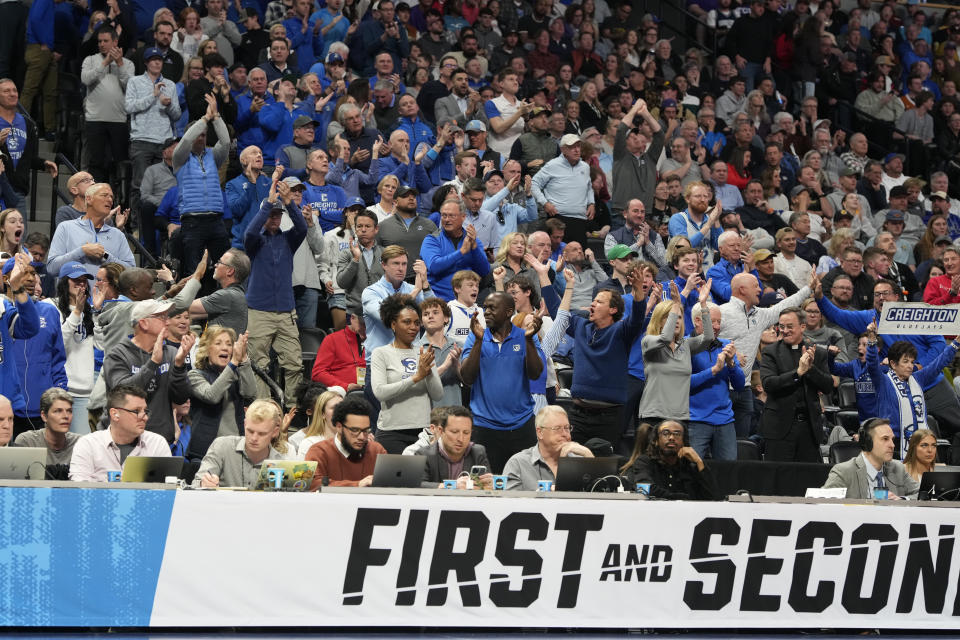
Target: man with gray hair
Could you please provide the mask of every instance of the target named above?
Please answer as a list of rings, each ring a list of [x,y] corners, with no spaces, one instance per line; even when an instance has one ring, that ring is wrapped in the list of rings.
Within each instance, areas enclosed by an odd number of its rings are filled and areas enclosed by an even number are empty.
[[[355,169],[369,173],[373,147],[377,143],[380,133],[375,129],[365,127],[360,108],[353,104],[346,104],[341,106],[337,115],[338,121],[343,128],[342,138],[349,143],[350,151],[350,158],[344,158],[345,162]],[[367,203],[372,203],[375,198],[375,184],[360,184],[360,195]],[[381,177],[387,173],[381,169]]]
[[[64,389],[54,387],[45,391],[40,398],[40,414],[44,427],[24,432],[17,436],[14,445],[20,447],[47,448],[47,457],[45,467],[45,480],[68,480],[69,466],[73,448],[80,435],[70,431],[73,414],[73,397]]]
[[[506,490],[518,490],[537,491],[541,480],[555,481],[559,459],[566,456],[581,457],[594,457],[591,451],[584,446],[571,440],[571,426],[566,411],[558,405],[547,405],[536,414],[535,425],[537,440],[536,444],[513,455],[506,463],[502,474],[507,476]]]
[[[843,137],[839,135],[845,133],[840,129],[832,138],[828,128],[822,127],[813,130],[812,143],[813,149],[820,153],[822,170],[827,176],[831,183],[836,184],[842,171],[846,165],[836,151],[840,148]]]
[[[47,259],[47,273],[58,273],[64,263],[74,261],[80,262],[94,277],[102,265],[108,262],[117,262],[129,267],[135,266],[135,261],[124,233],[118,229],[105,224],[106,218],[113,212],[118,212],[119,208],[112,211],[114,198],[111,186],[105,183],[99,183],[88,187],[85,196],[86,211],[83,217],[60,224],[54,233]]]
[[[240,249],[230,248],[214,266],[213,278],[218,284],[220,288],[212,294],[193,301],[189,306],[191,319],[207,319],[208,324],[214,324],[234,329],[238,335],[244,333],[247,327],[248,309],[243,285],[250,273],[251,267],[250,258]]]
[[[743,254],[743,240],[738,232],[732,229],[722,232],[718,238],[718,249],[721,259],[707,271],[706,278],[712,280],[711,290],[714,300],[721,304],[729,301],[731,294],[731,282],[734,276],[741,273],[750,273],[753,269],[752,258],[750,253]]]

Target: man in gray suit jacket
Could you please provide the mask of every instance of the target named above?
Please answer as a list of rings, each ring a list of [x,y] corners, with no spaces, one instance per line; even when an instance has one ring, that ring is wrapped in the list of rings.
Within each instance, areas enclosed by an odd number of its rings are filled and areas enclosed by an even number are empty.
[[[891,498],[916,498],[920,484],[910,476],[901,462],[893,460],[895,446],[893,430],[886,418],[871,418],[865,422],[859,437],[862,454],[848,461],[834,465],[823,488],[832,488],[845,487],[847,491],[846,497],[852,499],[872,499],[876,488],[886,488]]]
[[[452,90],[450,94],[436,101],[434,109],[435,117],[438,127],[446,120],[455,121],[460,128],[464,128],[468,121],[475,119],[485,120],[486,116],[483,107],[483,101],[478,92],[470,90],[466,70],[459,68],[452,73]]]
[[[436,441],[416,453],[427,458],[421,487],[437,488],[443,480],[452,479],[458,480],[458,488],[467,488],[466,480],[473,466],[485,466],[485,471],[477,477],[472,478],[475,488],[493,489],[493,479],[490,464],[484,446],[471,442],[472,428],[472,413],[463,406],[446,407],[443,417],[435,427],[437,435]]]

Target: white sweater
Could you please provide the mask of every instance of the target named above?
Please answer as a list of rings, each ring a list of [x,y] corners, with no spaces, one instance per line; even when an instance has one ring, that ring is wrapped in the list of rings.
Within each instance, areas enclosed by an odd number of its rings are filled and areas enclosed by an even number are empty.
[[[82,397],[89,396],[93,389],[95,380],[94,371],[94,338],[92,334],[86,334],[83,327],[82,318],[73,313],[71,305],[71,313],[64,319],[63,312],[60,313],[62,333],[66,356],[65,368],[68,379],[68,389],[72,394]],[[46,303],[57,307],[52,301],[46,300],[40,303]]]

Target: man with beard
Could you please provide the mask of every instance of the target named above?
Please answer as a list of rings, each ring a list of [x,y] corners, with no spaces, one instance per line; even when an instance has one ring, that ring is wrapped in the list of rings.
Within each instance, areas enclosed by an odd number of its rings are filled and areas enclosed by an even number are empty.
[[[642,453],[636,449],[624,472],[631,486],[635,483],[650,484],[648,494],[659,499],[698,500],[717,500],[720,494],[716,482],[703,461],[693,448],[687,444],[686,430],[683,424],[669,419],[654,427],[649,427],[652,432],[646,452]]]
[[[471,90],[468,83],[468,77],[466,71],[458,67],[452,74],[452,92],[447,96],[437,100],[434,107],[435,122],[442,122],[448,120],[454,120],[459,127],[464,128],[468,122],[483,115],[483,102],[478,92]]]
[[[535,175],[545,163],[557,157],[559,151],[557,143],[550,134],[548,123],[552,113],[548,108],[536,107],[527,118],[528,132],[522,134],[513,144],[510,154],[510,158],[519,162],[522,168],[530,175]]]
[[[323,478],[328,478],[330,486],[353,486],[358,487],[371,486],[376,457],[387,452],[382,446],[371,438],[371,407],[363,398],[347,397],[334,408],[331,420],[336,431],[335,437],[315,443],[307,452],[304,460],[318,463],[311,490],[317,490],[323,483]]]
[[[704,255],[704,264],[712,264],[712,247],[720,233],[719,217],[722,212],[722,203],[718,200],[713,208],[709,207],[711,196],[711,189],[705,184],[699,181],[688,184],[684,191],[684,197],[687,203],[687,209],[671,216],[669,222],[669,230],[670,236],[683,236],[687,238],[693,248],[702,248]]]
[[[645,218],[646,208],[642,200],[634,198],[628,201],[623,214],[625,225],[608,233],[604,242],[604,249],[607,253],[617,244],[624,244],[647,260],[660,267],[665,266],[665,251],[662,239],[657,231],[648,224]]]
[[[744,204],[736,209],[744,226],[748,229],[762,229],[775,238],[778,230],[786,226],[783,220],[773,209],[769,207],[765,199],[762,185],[760,181],[755,179],[749,181],[743,191]]]

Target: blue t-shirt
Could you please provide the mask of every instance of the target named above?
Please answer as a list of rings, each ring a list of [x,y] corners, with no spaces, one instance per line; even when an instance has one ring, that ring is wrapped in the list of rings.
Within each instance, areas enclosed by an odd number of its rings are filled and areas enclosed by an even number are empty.
[[[485,330],[482,343],[482,353],[477,377],[472,387],[471,408],[474,414],[474,424],[488,428],[507,431],[519,428],[532,416],[534,407],[531,391],[531,380],[527,377],[525,368],[526,348],[525,332],[522,328],[514,327],[503,343],[494,343],[490,329]],[[476,339],[471,331],[464,345],[461,361],[465,361],[475,346]],[[542,361],[544,357],[536,337],[534,341]]]
[[[346,202],[346,193],[341,187],[333,185],[317,186],[305,182],[306,189],[303,198],[302,206],[311,206],[324,233],[339,226],[342,222],[342,212]]]
[[[16,168],[24,152],[26,144],[26,125],[24,117],[18,112],[11,123],[0,117],[0,129],[10,128],[11,131],[6,141],[7,148],[10,154],[14,167]]]

